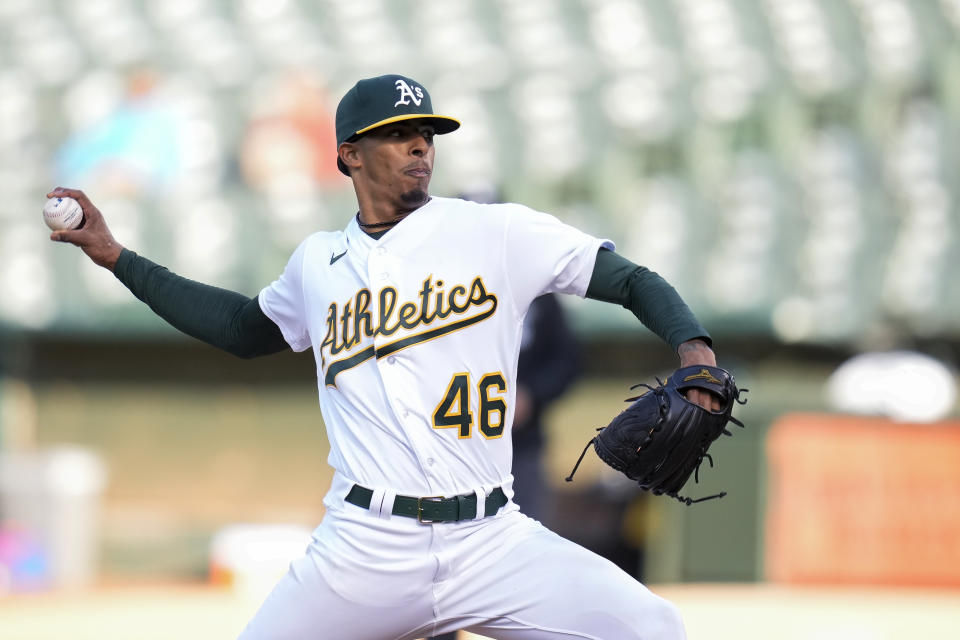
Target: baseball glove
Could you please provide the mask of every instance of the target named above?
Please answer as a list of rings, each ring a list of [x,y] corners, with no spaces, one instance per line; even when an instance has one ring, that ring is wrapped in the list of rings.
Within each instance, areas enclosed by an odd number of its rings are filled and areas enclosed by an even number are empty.
[[[743,424],[731,415],[734,403],[745,404],[746,400],[740,397],[747,389],[739,390],[729,372],[721,368],[700,365],[677,369],[665,383],[657,379],[658,387],[640,383],[630,388],[647,387],[650,391],[625,401],[633,402],[588,442],[567,481],[571,480],[591,443],[602,461],[638,483],[642,490],[672,497],[688,505],[710,499],[724,497],[725,492],[697,499],[685,497],[678,494],[692,474],[697,482],[699,469],[704,457],[714,466],[708,448],[722,434],[733,435],[726,427],[729,421],[743,428]],[[692,389],[706,390],[721,399],[720,411],[709,411],[687,400],[683,393]]]

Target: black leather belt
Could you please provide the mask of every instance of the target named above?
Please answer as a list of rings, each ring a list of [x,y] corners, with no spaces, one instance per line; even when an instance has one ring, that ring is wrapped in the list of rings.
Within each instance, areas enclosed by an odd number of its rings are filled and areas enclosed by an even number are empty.
[[[475,519],[477,512],[477,497],[475,492],[451,497],[436,496],[416,497],[397,495],[394,500],[392,514],[407,517],[416,518],[420,523],[453,522]],[[364,509],[369,508],[374,490],[354,484],[344,499],[348,502]],[[485,516],[493,515],[507,502],[507,498],[501,487],[496,487],[485,499]]]

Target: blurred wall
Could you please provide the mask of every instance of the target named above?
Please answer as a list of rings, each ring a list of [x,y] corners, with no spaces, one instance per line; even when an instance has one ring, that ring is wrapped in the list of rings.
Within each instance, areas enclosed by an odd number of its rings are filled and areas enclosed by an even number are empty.
[[[462,130],[439,140],[433,192],[445,196],[494,185],[505,197],[545,210],[591,233],[615,239],[621,253],[667,276],[714,335],[720,357],[755,394],[745,411],[750,431],[720,445],[720,464],[703,489],[732,488],[726,503],[686,514],[656,502],[637,528],[656,552],[648,570],[665,579],[753,579],[761,575],[764,429],[785,411],[826,409],[823,381],[847,356],[873,349],[914,348],[956,364],[960,319],[956,138],[960,121],[960,10],[953,0],[556,0],[429,2],[397,0],[204,2],[197,0],[7,0],[0,4],[0,384],[0,447],[17,450],[75,441],[103,451],[113,473],[105,495],[107,560],[114,571],[198,572],[212,527],[241,518],[314,522],[329,475],[311,357],[286,354],[243,364],[176,335],[106,273],[73,248],[50,243],[39,216],[44,194],[54,185],[80,187],[102,208],[119,241],[184,275],[253,295],[278,275],[293,248],[312,230],[341,228],[355,211],[352,188],[335,170],[332,116],[339,98],[357,78],[395,71],[414,76],[430,88],[436,108],[463,120]],[[670,369],[674,357],[620,308],[566,299],[588,347],[588,377],[554,415],[553,465],[558,478],[587,432],[603,423],[632,384]],[[586,487],[603,480],[594,460],[582,472]],[[722,540],[706,535],[723,521]]]
[[[960,326],[955,147],[960,101],[957,85],[959,13],[954,2],[890,0],[549,0],[430,3],[400,0],[219,2],[140,0],[7,0],[0,9],[0,180],[5,196],[0,206],[0,326],[14,332],[153,335],[164,331],[119,285],[68,247],[50,245],[38,219],[44,193],[55,184],[81,187],[100,205],[121,241],[185,275],[254,293],[277,275],[293,247],[311,230],[342,227],[355,210],[350,183],[335,170],[332,118],[339,96],[360,77],[401,70],[429,86],[437,109],[462,119],[463,129],[439,140],[434,193],[447,195],[488,187],[617,242],[621,252],[667,276],[715,332],[804,344],[893,343],[916,336],[956,335]],[[598,333],[628,327],[631,319],[601,305],[575,305],[582,330]]]

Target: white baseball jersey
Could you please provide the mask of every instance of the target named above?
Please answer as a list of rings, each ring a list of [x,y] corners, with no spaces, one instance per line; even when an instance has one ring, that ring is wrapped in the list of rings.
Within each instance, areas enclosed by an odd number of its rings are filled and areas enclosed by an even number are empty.
[[[550,291],[585,296],[599,247],[613,248],[611,241],[596,239],[544,213],[516,204],[485,205],[456,199],[434,197],[378,239],[368,236],[353,218],[344,231],[314,233],[296,249],[281,277],[261,291],[259,298],[263,312],[277,324],[294,351],[313,348],[317,364],[320,403],[331,447],[329,464],[348,478],[370,488],[385,488],[407,495],[454,495],[505,484],[509,492],[511,453],[509,430],[513,415],[517,361],[524,314],[533,298]]]

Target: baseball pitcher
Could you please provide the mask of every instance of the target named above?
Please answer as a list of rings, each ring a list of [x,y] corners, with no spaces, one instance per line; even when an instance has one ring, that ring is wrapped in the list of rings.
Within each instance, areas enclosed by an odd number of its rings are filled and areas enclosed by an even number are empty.
[[[361,80],[341,99],[336,115],[338,166],[355,187],[358,208],[342,230],[314,232],[296,248],[282,274],[253,298],[185,279],[119,245],[101,214],[82,191],[57,187],[47,197],[73,197],[81,203],[85,219],[81,229],[52,232],[51,240],[75,244],[177,329],[240,357],[312,349],[316,362],[320,404],[329,439],[334,479],[325,499],[326,512],[302,558],[295,560],[242,633],[243,639],[343,638],[357,640],[412,639],[463,629],[505,640],[564,639],[651,640],[684,638],[679,611],[608,561],[555,534],[521,512],[512,501],[511,446],[518,354],[524,317],[533,298],[552,291],[621,304],[678,353],[681,367],[716,367],[709,336],[671,286],[654,273],[616,254],[612,241],[592,237],[549,215],[518,204],[480,204],[428,194],[435,155],[434,136],[456,131],[459,121],[434,112],[428,90],[407,76],[389,75]],[[686,401],[712,412],[723,410],[721,397],[701,387],[686,389]]]

